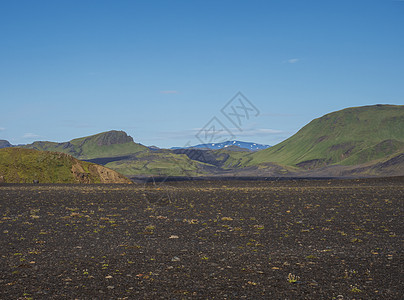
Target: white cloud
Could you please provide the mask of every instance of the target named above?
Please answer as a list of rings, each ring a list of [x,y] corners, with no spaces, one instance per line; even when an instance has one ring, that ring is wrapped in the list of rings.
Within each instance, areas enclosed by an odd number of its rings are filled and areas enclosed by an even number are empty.
[[[178,94],[179,92],[175,90],[164,90],[159,92],[162,94]]]
[[[295,117],[300,116],[299,114],[295,114],[281,113],[260,113],[260,117],[283,117],[281,118],[288,117]]]
[[[6,129],[4,127],[0,127],[0,131],[4,131]]]
[[[274,135],[283,133],[285,132],[281,130],[261,128],[259,129],[250,129],[244,130],[240,132],[236,132],[236,135],[239,136],[251,137],[252,136],[263,136]]]
[[[23,138],[28,138],[26,139],[33,138],[37,138],[41,136],[33,133],[25,133],[23,136]]]
[[[293,64],[298,62],[300,60],[297,58],[292,58],[294,59],[290,59],[289,58],[288,63]]]

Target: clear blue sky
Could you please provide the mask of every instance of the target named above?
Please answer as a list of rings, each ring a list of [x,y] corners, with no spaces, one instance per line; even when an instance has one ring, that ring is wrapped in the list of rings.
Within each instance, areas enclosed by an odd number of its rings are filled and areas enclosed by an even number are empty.
[[[195,134],[215,116],[231,131],[238,140],[259,142],[273,145],[293,134],[312,119],[342,108],[382,103],[404,104],[404,1],[380,0],[318,1],[256,0],[132,1],[53,1],[27,1],[1,0],[0,5],[0,139],[6,139],[15,144],[39,140],[64,141],[113,129],[124,130],[140,143],[167,147],[198,143]],[[240,131],[219,111],[238,91],[242,92],[261,113],[244,121]]]

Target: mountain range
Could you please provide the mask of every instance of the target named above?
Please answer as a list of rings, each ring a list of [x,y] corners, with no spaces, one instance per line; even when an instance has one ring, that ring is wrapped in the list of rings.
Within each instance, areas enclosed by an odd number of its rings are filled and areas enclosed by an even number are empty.
[[[324,176],[349,177],[387,176],[404,175],[404,105],[374,105],[373,106],[353,107],[330,113],[311,121],[295,134],[281,143],[271,147],[264,145],[236,141],[214,144],[202,144],[186,148],[172,149],[149,148],[136,142],[123,131],[110,131],[61,143],[39,141],[20,147],[43,151],[62,152],[79,159],[103,165],[129,177],[146,176],[256,176],[275,177],[279,176],[302,177],[320,177]],[[0,145],[10,146],[7,141],[1,141]]]
[[[257,151],[269,148],[271,146],[255,143],[249,142],[245,142],[234,140],[230,141],[227,141],[219,143],[198,144],[198,145],[186,147],[172,147],[171,149],[175,150],[178,149],[191,149],[189,148],[197,149],[201,149],[208,150],[206,149],[215,150],[227,148],[228,150],[241,151],[245,150],[252,151]]]

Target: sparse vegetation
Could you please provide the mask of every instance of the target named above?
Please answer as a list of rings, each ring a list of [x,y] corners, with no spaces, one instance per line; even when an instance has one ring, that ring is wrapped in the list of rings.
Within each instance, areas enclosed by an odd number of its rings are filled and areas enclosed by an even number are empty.
[[[111,298],[146,299],[187,297],[200,299],[224,298],[269,299],[325,299],[358,296],[363,299],[381,298],[398,299],[401,295],[401,241],[399,237],[401,222],[400,208],[404,193],[402,177],[390,179],[298,181],[231,181],[171,182],[157,187],[153,185],[0,185],[0,234],[4,235],[0,240],[0,299],[23,298],[25,293],[33,298]],[[168,192],[172,194],[170,202],[163,204],[153,199],[165,198]],[[350,242],[353,237],[362,242]]]
[[[295,283],[299,281],[300,277],[292,274],[293,273],[289,273],[287,279],[289,283]]]

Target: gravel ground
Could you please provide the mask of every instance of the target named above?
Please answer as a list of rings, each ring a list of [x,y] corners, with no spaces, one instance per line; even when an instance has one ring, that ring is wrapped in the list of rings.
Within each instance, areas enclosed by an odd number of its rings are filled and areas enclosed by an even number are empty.
[[[402,299],[403,289],[403,222],[404,178],[383,179],[263,182],[259,181],[222,181],[176,182],[157,185],[34,185],[13,184],[0,185],[0,299],[283,299]]]

